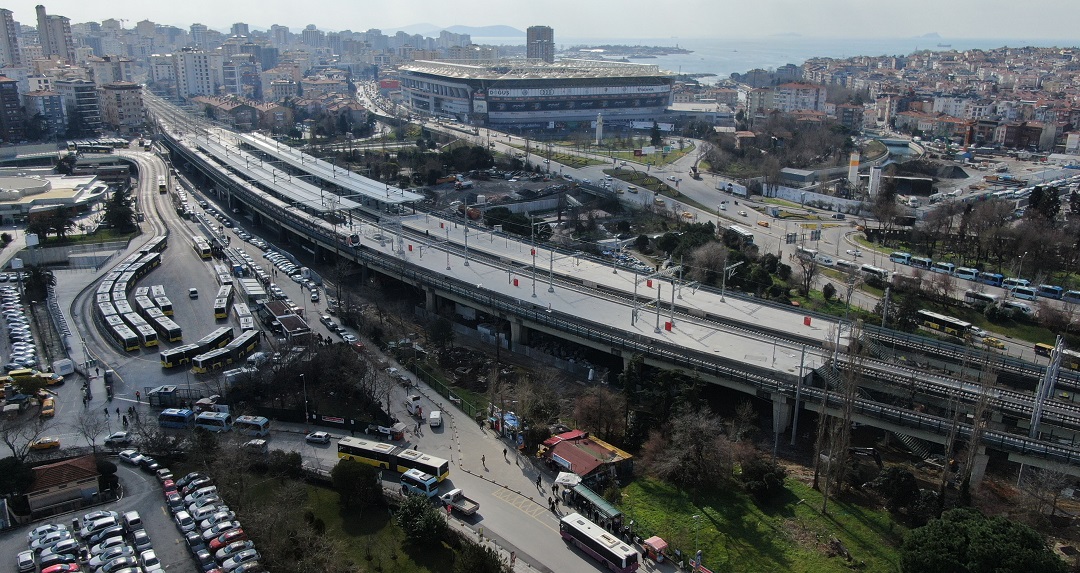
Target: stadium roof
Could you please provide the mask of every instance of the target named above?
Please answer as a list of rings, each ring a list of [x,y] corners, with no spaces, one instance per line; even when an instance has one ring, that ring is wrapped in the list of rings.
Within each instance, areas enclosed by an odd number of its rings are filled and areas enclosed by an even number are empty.
[[[546,63],[539,60],[507,59],[480,64],[474,61],[438,61],[420,60],[399,66],[399,70],[465,79],[484,80],[584,79],[593,78],[610,78],[674,76],[673,72],[663,71],[657,65],[606,61],[569,59],[560,60],[554,63]]]

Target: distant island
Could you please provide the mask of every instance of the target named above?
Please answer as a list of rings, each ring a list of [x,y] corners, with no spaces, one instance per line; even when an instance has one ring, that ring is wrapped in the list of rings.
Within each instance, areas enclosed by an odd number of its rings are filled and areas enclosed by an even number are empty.
[[[684,48],[667,46],[652,46],[598,45],[592,46],[584,45],[569,47],[565,52],[587,55],[593,58],[600,57],[607,59],[645,59],[676,54],[689,54],[693,52]]]

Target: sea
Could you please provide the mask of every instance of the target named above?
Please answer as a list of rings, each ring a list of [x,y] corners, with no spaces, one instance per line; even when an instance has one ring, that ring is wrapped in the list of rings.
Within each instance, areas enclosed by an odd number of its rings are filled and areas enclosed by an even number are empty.
[[[630,59],[631,62],[658,65],[662,70],[684,74],[716,74],[700,80],[710,84],[727,78],[733,73],[744,73],[753,69],[773,69],[790,63],[800,65],[808,59],[818,57],[846,58],[857,56],[902,56],[921,50],[935,50],[940,51],[1034,46],[1039,47],[1080,47],[1080,39],[1029,39],[957,38],[935,37],[836,39],[784,35],[753,39],[692,38],[555,38],[557,49],[562,50],[577,46],[596,46],[605,45],[679,47],[692,51],[688,54],[678,54],[641,59]],[[472,37],[475,44],[524,46],[524,37]]]

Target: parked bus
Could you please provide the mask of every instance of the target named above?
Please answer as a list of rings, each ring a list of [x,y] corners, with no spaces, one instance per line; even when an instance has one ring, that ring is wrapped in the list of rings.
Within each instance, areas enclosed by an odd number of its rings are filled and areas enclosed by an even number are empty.
[[[1001,287],[1004,276],[998,273],[982,272],[977,275],[975,280],[980,283],[998,287]]]
[[[191,429],[195,423],[195,413],[189,409],[168,408],[159,413],[158,420],[159,427],[166,428]]]
[[[234,337],[233,331],[232,327],[221,327],[205,336],[196,343],[202,353],[215,348],[220,348],[226,346]]]
[[[1037,299],[1038,295],[1036,288],[1028,286],[1018,286],[1012,289],[1012,296],[1019,299],[1029,300],[1033,301]]]
[[[188,344],[174,348],[165,350],[160,353],[160,360],[162,368],[172,368],[190,362],[193,357],[199,354],[199,347],[195,344]]]
[[[637,550],[621,540],[614,534],[602,528],[578,513],[572,513],[561,517],[560,522],[560,534],[565,541],[572,543],[615,573],[630,573],[638,569],[640,556]]]
[[[166,316],[170,316],[174,315],[173,305],[168,297],[161,296],[154,299],[154,302]]]
[[[237,417],[233,423],[233,429],[240,434],[259,438],[269,436],[270,428],[270,421],[267,417],[257,416],[243,415]]]
[[[920,326],[962,339],[969,331],[971,324],[967,322],[930,311],[924,310],[918,310],[917,314]]]
[[[1062,299],[1064,294],[1064,289],[1059,286],[1044,284],[1040,284],[1037,288],[1037,296],[1040,297],[1058,300]]]
[[[165,289],[163,285],[153,285],[150,287],[150,297],[153,298],[163,297],[166,296]]]
[[[893,252],[890,256],[890,261],[906,265],[910,264],[912,256],[910,253],[904,252]]]
[[[136,299],[141,297],[149,299],[149,291],[150,291],[149,287],[138,287],[133,291],[133,295]]]
[[[869,276],[874,276],[888,282],[890,273],[888,270],[877,267],[868,264],[864,264],[860,267],[860,271]]]
[[[940,261],[932,264],[930,268],[931,272],[942,273],[952,275],[955,273],[956,265],[946,262]]]
[[[208,259],[212,256],[210,244],[205,238],[199,237],[195,237],[193,241],[193,247],[196,253],[203,259]]]
[[[223,298],[228,299],[230,305],[232,299],[234,290],[232,285],[222,285],[218,290],[216,298]]]
[[[416,451],[382,442],[373,442],[352,437],[342,437],[338,443],[338,457],[344,459],[349,459],[381,468],[403,473],[411,469],[416,469],[434,476],[440,481],[444,480],[449,474],[449,465],[448,461]]]
[[[224,319],[228,317],[228,299],[224,298],[215,298],[213,304],[213,314],[216,319]]]
[[[204,429],[214,433],[221,433],[230,431],[232,426],[232,417],[228,413],[208,411],[199,414],[195,419],[195,427]]]
[[[140,316],[147,317],[150,311],[157,308],[155,304],[146,296],[135,296],[134,300],[135,302],[134,309]]]
[[[168,192],[167,178],[163,175],[159,175],[157,178],[157,185],[159,193],[164,194]]]
[[[850,273],[854,272],[857,268],[856,263],[847,260],[841,259],[837,259],[835,263],[835,268],[845,272]]]
[[[139,339],[139,340],[143,347],[156,347],[158,344],[158,336],[156,330],[149,324],[140,324],[134,328],[134,330]]]
[[[146,243],[140,250],[141,253],[148,253],[155,252],[159,253],[164,251],[167,246],[167,235],[158,235]]]
[[[151,326],[158,332],[159,338],[172,342],[177,342],[182,340],[182,328],[170,318],[163,316],[156,316],[149,319]]]
[[[1030,281],[1025,279],[1015,278],[1005,278],[1002,283],[1002,288],[1008,290],[1012,290],[1016,288],[1021,286],[1026,287],[1030,285]]]
[[[958,267],[955,271],[955,277],[966,280],[976,280],[978,273],[977,269],[966,267]]]
[[[233,352],[231,357],[233,361],[238,361],[252,352],[258,347],[260,339],[260,333],[253,331],[243,331],[238,335],[225,347]]]
[[[932,259],[924,257],[911,257],[910,261],[910,265],[915,268],[930,269],[933,263]]]
[[[109,325],[108,329],[110,334],[119,345],[126,351],[135,351],[139,349],[141,345],[139,337],[130,328],[122,324],[117,325]]]
[[[982,309],[988,306],[998,306],[1000,302],[1000,296],[996,294],[967,290],[964,296],[964,303],[968,306],[979,309]]]
[[[1062,300],[1069,303],[1080,303],[1080,290],[1071,290],[1065,292],[1062,297]]]
[[[238,321],[242,321],[246,317],[252,317],[252,312],[251,314],[250,308],[247,304],[242,302],[237,303],[233,304],[233,313]]]
[[[197,374],[204,374],[218,370],[232,363],[230,349],[226,348],[216,348],[193,357],[191,361],[192,366],[191,372]]]
[[[400,475],[400,481],[403,491],[412,494],[418,494],[427,497],[435,497],[438,493],[439,485],[439,481],[435,476],[428,474],[416,469],[410,469]]]

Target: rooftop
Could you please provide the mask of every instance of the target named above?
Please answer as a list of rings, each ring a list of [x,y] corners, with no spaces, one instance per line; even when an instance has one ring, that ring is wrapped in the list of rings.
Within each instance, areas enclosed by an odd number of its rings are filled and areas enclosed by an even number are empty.
[[[661,76],[672,77],[674,73],[660,70],[658,65],[604,61],[565,59],[550,64],[538,60],[508,59],[481,64],[470,61],[437,61],[419,60],[400,66],[400,70],[409,72],[422,73],[465,79],[494,80],[611,78],[637,77],[642,78]]]

